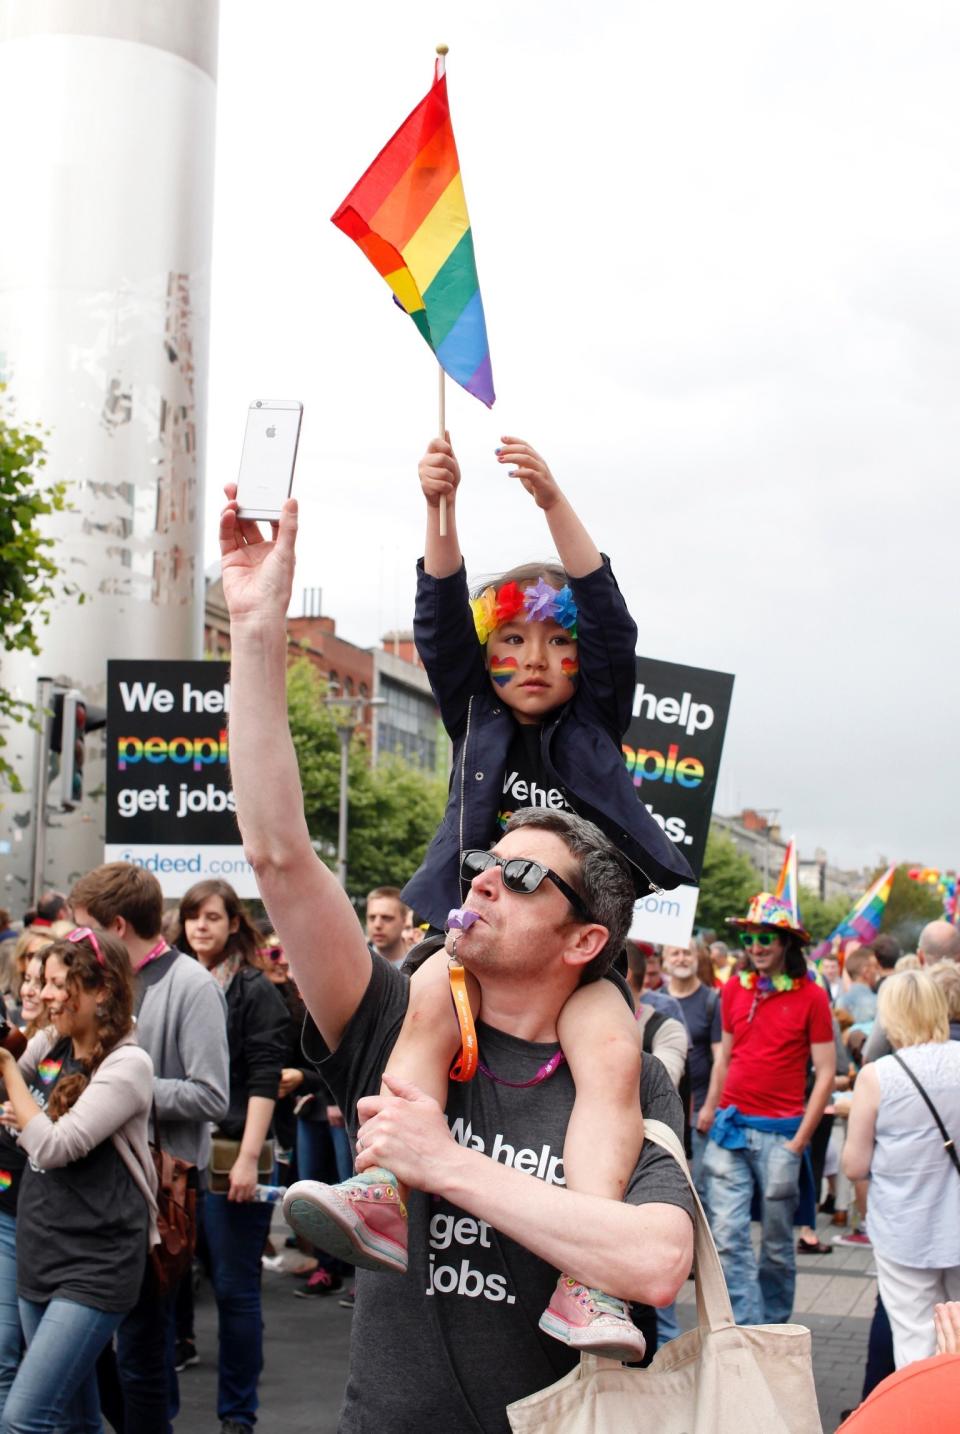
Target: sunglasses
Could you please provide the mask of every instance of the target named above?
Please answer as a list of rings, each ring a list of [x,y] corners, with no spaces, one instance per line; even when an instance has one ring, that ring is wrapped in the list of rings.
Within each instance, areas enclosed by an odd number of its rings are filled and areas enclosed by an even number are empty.
[[[583,921],[592,923],[595,919],[577,892],[553,870],[539,862],[526,858],[502,858],[489,851],[472,849],[463,852],[460,873],[462,878],[468,882],[494,866],[500,867],[503,884],[506,889],[518,894],[533,894],[547,878],[558,888]]]
[[[72,943],[77,943],[83,940],[87,940],[94,951],[97,960],[101,967],[105,966],[105,961],[97,939],[93,931],[88,927],[77,927],[67,933],[66,940]]]
[[[272,962],[278,962],[284,959],[284,948],[281,946],[271,946],[263,950],[262,954]]]
[[[771,947],[774,941],[779,939],[778,934],[770,931],[761,931],[759,932],[740,932],[739,939],[741,946],[745,949],[751,949],[756,946],[765,949]]]

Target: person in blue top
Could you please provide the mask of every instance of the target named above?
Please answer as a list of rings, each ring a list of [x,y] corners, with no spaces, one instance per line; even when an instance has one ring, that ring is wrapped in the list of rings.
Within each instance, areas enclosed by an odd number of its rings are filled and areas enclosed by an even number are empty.
[[[414,637],[453,746],[452,782],[443,822],[402,898],[439,931],[453,921],[462,928],[447,937],[447,951],[457,960],[457,943],[470,952],[471,886],[494,875],[510,889],[533,892],[544,879],[560,888],[585,946],[604,935],[578,892],[538,862],[499,859],[488,851],[516,810],[527,806],[574,812],[597,824],[628,860],[638,895],[693,880],[686,861],[639,799],[624,764],[620,743],[632,712],[637,631],[610,569],[541,456],[520,438],[505,437],[496,455],[542,510],[563,566],[534,564],[514,569],[470,599],[455,521],[460,469],[448,437],[432,439],[418,469],[428,514],[425,553],[419,567]],[[576,1086],[576,1099],[564,1146],[565,1183],[574,1191],[620,1200],[642,1144],[643,1126],[638,1096],[641,1048],[631,1010],[616,987],[586,965],[584,979],[562,1010],[557,1034]],[[407,1270],[405,1194],[391,1172],[372,1167],[337,1187],[299,1181],[284,1201],[288,1220],[314,1243],[370,1268]],[[409,1080],[444,1104],[448,1071],[461,1043],[451,1004],[447,954],[441,949],[428,958],[413,977],[409,1010],[384,1075]],[[540,1327],[571,1346],[616,1358],[637,1359],[644,1349],[624,1302],[597,1290],[584,1290],[562,1274]],[[479,1008],[479,986],[468,976],[474,1014]],[[441,534],[440,500],[447,500],[448,526]]]

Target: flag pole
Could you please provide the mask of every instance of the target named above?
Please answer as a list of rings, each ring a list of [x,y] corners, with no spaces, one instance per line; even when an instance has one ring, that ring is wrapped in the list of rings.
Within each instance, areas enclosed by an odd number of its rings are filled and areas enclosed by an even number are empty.
[[[443,366],[438,362],[439,437],[443,439],[446,433],[445,410],[445,375]],[[447,503],[446,496],[441,496],[439,510],[439,533],[441,537],[447,537]],[[437,44],[436,49],[437,59],[437,79],[445,74],[445,60],[449,47],[445,44]]]
[[[445,418],[445,371],[438,361],[439,437],[444,438],[446,433]],[[447,501],[446,496],[441,496],[439,512],[439,532],[441,537],[447,537]]]

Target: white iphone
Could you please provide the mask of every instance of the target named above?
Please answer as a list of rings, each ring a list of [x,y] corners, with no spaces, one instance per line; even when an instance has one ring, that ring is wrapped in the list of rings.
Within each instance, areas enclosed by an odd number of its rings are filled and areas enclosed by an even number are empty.
[[[283,502],[291,493],[303,408],[302,403],[294,400],[255,400],[249,406],[237,488],[238,513],[241,518],[278,521]]]

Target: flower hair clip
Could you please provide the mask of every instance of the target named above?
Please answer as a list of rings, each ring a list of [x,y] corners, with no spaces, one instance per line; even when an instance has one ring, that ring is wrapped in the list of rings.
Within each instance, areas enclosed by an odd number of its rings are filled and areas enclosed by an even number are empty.
[[[525,595],[515,582],[511,581],[502,586],[496,596],[496,606],[497,626],[513,621],[522,615],[525,605]]]
[[[524,607],[528,621],[543,621],[552,618],[557,596],[557,590],[549,584],[541,576],[534,585],[527,588],[524,594]]]
[[[490,635],[498,626],[496,596],[495,588],[488,586],[478,597],[470,601],[470,606],[473,616],[475,629],[479,641],[484,647]]]
[[[520,619],[527,621],[554,621],[567,630],[572,638],[577,638],[578,609],[570,587],[566,585],[558,591],[541,577],[523,591],[514,580],[504,584],[497,590],[490,585],[476,598],[471,600],[470,604],[478,639],[484,647],[494,630],[503,624]]]

